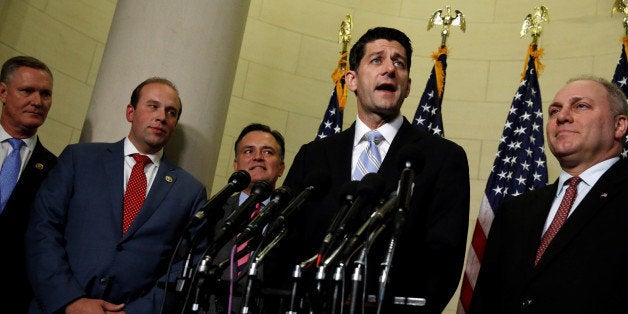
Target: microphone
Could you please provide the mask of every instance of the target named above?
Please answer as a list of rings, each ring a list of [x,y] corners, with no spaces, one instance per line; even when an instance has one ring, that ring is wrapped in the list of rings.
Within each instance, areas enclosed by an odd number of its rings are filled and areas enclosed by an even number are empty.
[[[215,238],[214,241],[222,246],[231,234],[237,227],[245,222],[247,218],[251,215],[256,204],[268,198],[272,190],[271,184],[266,180],[256,182],[252,187],[251,193],[247,199],[235,210],[227,218],[221,227],[218,234]]]
[[[328,192],[330,185],[331,178],[327,173],[321,170],[313,170],[305,177],[304,181],[306,188],[293,199],[279,214],[274,221],[267,229],[267,234],[270,234],[276,230],[285,227],[285,220],[307,200],[320,198]]]
[[[278,188],[271,194],[269,203],[253,218],[245,228],[237,237],[235,243],[238,245],[252,238],[276,213],[276,211],[286,205],[292,198],[291,188],[284,186]]]
[[[420,148],[413,145],[405,145],[400,151],[397,160],[397,166],[402,170],[399,181],[397,193],[399,200],[400,210],[406,210],[409,206],[412,194],[412,190],[414,186],[414,181],[415,173],[421,170],[424,166],[425,160]]]
[[[185,229],[189,229],[197,225],[204,220],[209,211],[213,210],[217,207],[222,206],[233,193],[241,191],[249,185],[251,180],[250,174],[244,170],[240,170],[235,172],[230,176],[228,184],[203,205],[203,207],[194,214]]]
[[[352,205],[341,208],[330,225],[324,238],[319,251],[319,261],[322,260],[330,247],[338,237],[344,234],[347,227],[347,223],[354,218],[363,207],[374,199],[380,196],[385,189],[386,185],[386,180],[380,175],[376,173],[368,173],[360,181],[354,194],[355,198]]]

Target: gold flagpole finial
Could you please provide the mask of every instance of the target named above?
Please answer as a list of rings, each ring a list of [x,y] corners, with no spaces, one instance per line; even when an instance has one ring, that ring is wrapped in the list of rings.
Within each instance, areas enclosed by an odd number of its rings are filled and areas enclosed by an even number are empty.
[[[611,16],[616,13],[623,13],[624,16],[622,24],[625,30],[625,33],[628,37],[628,6],[625,2],[624,0],[616,0],[613,5],[611,11]]]
[[[353,26],[351,14],[346,14],[345,18],[341,23],[339,31],[339,41],[342,45],[342,51],[343,53],[347,51],[348,51],[348,45],[351,40],[351,34]]]
[[[524,20],[520,33],[520,36],[523,37],[526,35],[530,35],[532,38],[532,44],[537,45],[538,39],[542,33],[542,27],[541,23],[545,21],[545,22],[549,22],[549,13],[548,8],[542,5],[536,8],[535,6],[533,13],[527,15]]]
[[[441,37],[442,39],[441,43],[441,47],[446,47],[446,42],[450,32],[449,30],[450,26],[459,26],[464,33],[466,30],[466,23],[464,15],[461,11],[457,10],[452,10],[450,6],[447,4],[444,10],[438,10],[434,12],[428,22],[427,30],[429,31],[435,25],[442,25]]]

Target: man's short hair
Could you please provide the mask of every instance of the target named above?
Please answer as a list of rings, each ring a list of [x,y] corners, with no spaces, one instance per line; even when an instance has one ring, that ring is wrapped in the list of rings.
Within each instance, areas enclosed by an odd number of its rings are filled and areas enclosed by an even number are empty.
[[[50,77],[52,81],[53,76],[51,71],[46,64],[35,58],[30,56],[15,56],[5,61],[0,72],[0,81],[8,85],[13,78],[13,74],[21,67],[27,67],[42,70],[46,72]]]
[[[252,123],[243,128],[243,129],[239,135],[234,145],[235,156],[239,155],[238,154],[238,147],[241,141],[245,135],[253,131],[260,131],[271,134],[275,139],[278,143],[280,147],[280,158],[282,162],[284,160],[285,152],[285,141],[281,133],[275,130],[272,130],[269,126],[259,123]]]
[[[581,76],[575,77],[568,80],[567,83],[568,84],[572,82],[577,81],[587,80],[596,82],[600,84],[604,87],[607,92],[609,96],[609,102],[611,106],[611,109],[615,115],[620,114],[624,115],[628,115],[628,100],[624,92],[616,85],[610,81],[604,78],[596,76],[588,75],[583,75]]]
[[[351,48],[349,56],[349,69],[356,72],[362,58],[364,57],[366,44],[374,41],[380,39],[399,42],[406,50],[406,59],[408,73],[411,66],[412,48],[411,42],[407,35],[399,30],[393,28],[383,27],[377,27],[370,29],[363,35],[359,39]]]
[[[130,102],[133,108],[136,108],[139,100],[142,88],[147,85],[154,83],[158,83],[166,85],[170,87],[174,90],[177,95],[177,99],[180,105],[180,109],[177,118],[178,119],[180,118],[182,111],[182,104],[178,90],[174,83],[169,80],[165,78],[159,77],[151,77],[142,82],[137,86],[135,88],[132,92]]]

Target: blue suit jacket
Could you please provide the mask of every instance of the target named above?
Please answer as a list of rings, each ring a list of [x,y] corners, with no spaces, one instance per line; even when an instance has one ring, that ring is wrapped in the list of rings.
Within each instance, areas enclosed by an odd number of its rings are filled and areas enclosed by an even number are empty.
[[[26,236],[27,268],[37,304],[31,304],[31,312],[55,312],[79,297],[100,298],[113,303],[126,303],[126,313],[158,313],[161,306],[164,290],[156,285],[158,281],[163,281],[169,267],[170,258],[186,224],[194,213],[206,202],[207,197],[205,187],[189,173],[162,158],[156,176],[141,210],[129,230],[122,236],[123,180],[123,140],[116,143],[89,143],[70,145],[60,155],[59,162],[43,183],[35,199]],[[175,266],[170,272],[171,283],[180,273]]]

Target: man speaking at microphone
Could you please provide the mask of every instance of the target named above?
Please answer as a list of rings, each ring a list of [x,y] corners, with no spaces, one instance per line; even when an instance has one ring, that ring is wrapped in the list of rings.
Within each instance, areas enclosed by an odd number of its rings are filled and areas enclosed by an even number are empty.
[[[360,180],[365,173],[376,172],[387,179],[391,188],[396,188],[402,169],[398,168],[397,156],[402,148],[408,145],[416,147],[424,157],[424,168],[416,170],[413,193],[395,253],[388,289],[390,297],[385,302],[384,313],[420,312],[441,313],[453,295],[458,285],[464,260],[469,214],[469,172],[466,154],[460,146],[448,140],[432,135],[412,126],[401,114],[401,105],[410,92],[411,80],[409,74],[411,63],[412,48],[409,38],[397,29],[378,27],[369,30],[356,42],[350,52],[350,69],[345,77],[346,83],[357,99],[357,119],[348,129],[340,133],[303,145],[296,156],[284,183],[294,191],[303,190],[303,179],[313,169],[325,169],[331,176],[331,190],[321,199],[305,203],[289,224],[294,235],[279,246],[273,257],[284,264],[277,274],[266,273],[266,277],[290,279],[290,273],[296,264],[304,261],[316,254],[328,227],[339,210],[336,192],[349,181]],[[390,226],[379,235],[369,252],[365,307],[372,309],[377,300],[373,300],[377,293],[380,265],[391,237]],[[402,305],[391,305],[393,297],[400,298]],[[376,159],[375,168],[369,163]]]
[[[235,155],[233,166],[235,171],[246,170],[250,175],[251,181],[248,187],[241,192],[230,197],[223,207],[225,218],[216,225],[220,227],[225,219],[247,200],[251,194],[253,186],[260,181],[267,181],[274,188],[279,177],[283,174],[285,167],[284,161],[285,143],[283,136],[277,131],[264,124],[253,123],[243,128],[234,145]],[[241,298],[247,281],[246,273],[250,264],[249,255],[251,249],[246,243],[236,246],[231,239],[217,254],[215,260],[219,263],[229,259],[229,265],[222,274],[216,298],[215,306],[210,306],[210,313],[228,313],[239,312],[241,304]],[[263,210],[269,199],[267,198],[261,202],[256,210]],[[229,299],[233,300],[229,307]]]

